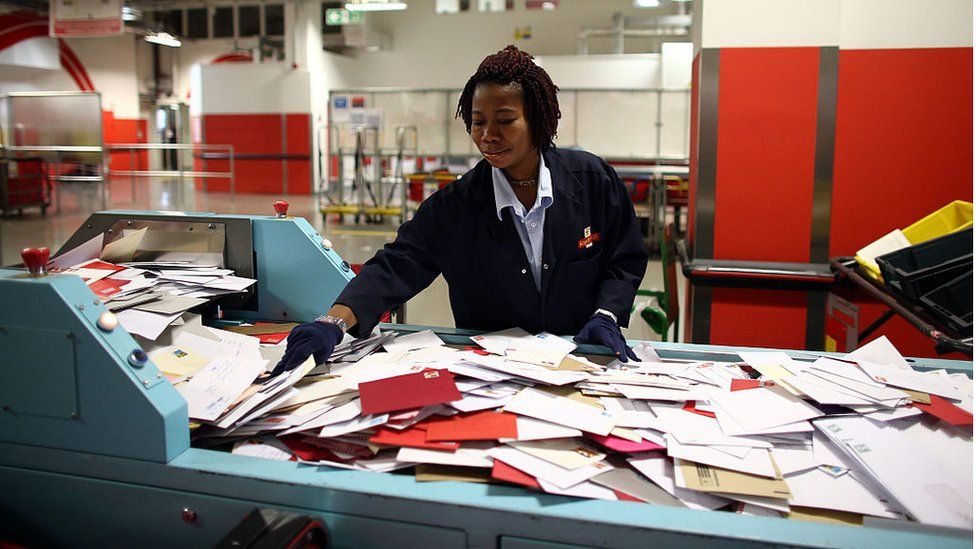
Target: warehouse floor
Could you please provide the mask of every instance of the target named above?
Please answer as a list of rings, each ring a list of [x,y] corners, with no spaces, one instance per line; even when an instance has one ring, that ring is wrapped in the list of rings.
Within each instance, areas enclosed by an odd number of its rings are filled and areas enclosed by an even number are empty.
[[[30,246],[49,246],[54,253],[94,210],[111,209],[164,210],[273,215],[272,203],[280,198],[290,202],[289,214],[306,218],[318,232],[331,240],[336,251],[350,263],[361,263],[367,260],[384,244],[394,239],[396,227],[392,222],[376,225],[340,224],[335,216],[326,221],[320,213],[316,198],[308,195],[279,196],[238,194],[232,199],[228,193],[207,193],[195,191],[192,180],[180,180],[176,178],[140,178],[133,181],[124,178],[110,181],[104,199],[98,187],[88,184],[67,186],[44,217],[36,207],[26,209],[22,215],[0,220],[0,266],[20,263],[20,249]],[[407,321],[412,324],[453,327],[446,282],[439,276],[431,286],[407,303]],[[663,275],[660,261],[651,259],[640,288],[663,288]],[[657,340],[658,336],[635,314],[630,328],[624,331],[628,339]],[[684,304],[684,280],[678,270],[680,303]]]

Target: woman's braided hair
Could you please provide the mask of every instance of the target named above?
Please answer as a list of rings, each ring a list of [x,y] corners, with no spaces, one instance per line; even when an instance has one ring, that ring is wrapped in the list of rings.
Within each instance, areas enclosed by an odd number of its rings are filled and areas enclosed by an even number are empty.
[[[558,121],[561,116],[557,98],[558,88],[545,71],[533,62],[533,56],[520,50],[515,45],[508,45],[502,50],[485,58],[465,85],[459,100],[456,116],[462,119],[468,132],[471,133],[472,117],[472,100],[474,92],[478,85],[489,84],[507,85],[516,82],[521,87],[525,114],[529,124],[533,145],[541,151],[554,147]]]

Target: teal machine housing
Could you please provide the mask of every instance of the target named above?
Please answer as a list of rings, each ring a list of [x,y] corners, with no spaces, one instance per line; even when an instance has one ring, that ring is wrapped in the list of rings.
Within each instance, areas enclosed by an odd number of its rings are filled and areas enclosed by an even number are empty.
[[[254,508],[275,508],[315,516],[325,524],[330,547],[483,547],[526,548],[584,546],[629,547],[756,546],[847,547],[972,547],[972,532],[877,520],[859,528],[620,501],[595,501],[532,493],[513,487],[453,482],[417,483],[412,476],[358,472],[247,457],[190,446],[186,403],[150,361],[143,365],[128,359],[139,343],[119,326],[110,332],[98,327],[98,318],[106,309],[77,276],[30,277],[21,269],[0,269],[0,539],[45,546],[209,547],[218,542]],[[304,219],[193,213],[114,211],[95,213],[63,247],[69,249],[113,228],[165,222],[169,228],[225,231],[224,263],[242,275],[258,279],[255,289],[223,311],[225,318],[308,321],[327,309],[352,275],[348,266]],[[654,344],[664,358],[735,360],[736,348],[682,344]],[[972,375],[972,362],[919,359],[914,362],[919,369],[944,368]],[[473,332],[445,328],[436,332],[449,343],[464,343]],[[424,327],[385,324],[384,328],[410,332]]]

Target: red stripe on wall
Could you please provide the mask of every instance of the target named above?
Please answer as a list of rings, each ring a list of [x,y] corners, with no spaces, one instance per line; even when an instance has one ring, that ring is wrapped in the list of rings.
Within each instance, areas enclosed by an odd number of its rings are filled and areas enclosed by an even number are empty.
[[[973,200],[973,48],[930,48],[889,50],[840,50],[834,177],[831,219],[830,256],[853,255],[857,250],[896,228],[903,228],[954,199]]]
[[[710,344],[725,345],[759,345],[766,347],[797,349],[805,349],[806,311],[807,294],[801,291],[765,290],[738,288],[716,288],[712,289]]]
[[[0,16],[0,50],[3,50],[25,40],[40,37],[46,37],[48,34],[48,26],[46,22],[42,21],[31,21],[25,22],[19,19],[6,16]]]
[[[714,257],[726,259],[809,262],[811,227],[819,55],[819,48],[722,48],[719,72],[719,104],[714,247]]]
[[[58,41],[61,64],[69,74],[81,91],[95,91],[95,88],[84,66],[70,47],[63,39],[59,39]]]

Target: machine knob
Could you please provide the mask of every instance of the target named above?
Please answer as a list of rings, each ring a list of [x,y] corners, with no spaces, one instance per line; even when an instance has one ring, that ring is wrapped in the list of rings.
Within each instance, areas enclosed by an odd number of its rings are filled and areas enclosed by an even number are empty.
[[[136,348],[132,351],[129,356],[127,360],[130,366],[134,368],[139,369],[145,366],[148,361],[148,355],[141,349]]]
[[[331,250],[333,246],[332,242],[328,239],[327,238],[323,238],[321,244],[323,248],[327,250]]]
[[[100,329],[106,332],[112,332],[118,325],[118,317],[110,311],[105,311],[98,317],[97,324]]]
[[[31,276],[42,276],[47,275],[46,268],[50,255],[50,250],[45,246],[40,248],[26,248],[21,251],[21,255],[23,262],[27,267],[28,271]]]
[[[273,205],[276,213],[276,217],[281,218],[287,217],[288,207],[289,209],[289,204],[287,201],[279,200],[273,203]]]

